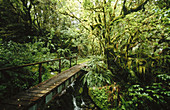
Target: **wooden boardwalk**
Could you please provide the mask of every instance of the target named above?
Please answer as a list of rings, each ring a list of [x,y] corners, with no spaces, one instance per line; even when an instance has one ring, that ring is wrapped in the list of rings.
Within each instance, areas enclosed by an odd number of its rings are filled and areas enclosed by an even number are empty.
[[[9,99],[2,101],[2,103],[0,105],[0,110],[39,110],[43,109],[44,106],[48,103],[54,98],[62,93],[62,91],[70,85],[73,81],[74,80],[79,76],[81,72],[80,73],[81,68],[83,68],[86,64],[87,63],[84,63],[76,65],[65,71],[64,71],[50,79],[35,86],[27,90],[16,95]]]

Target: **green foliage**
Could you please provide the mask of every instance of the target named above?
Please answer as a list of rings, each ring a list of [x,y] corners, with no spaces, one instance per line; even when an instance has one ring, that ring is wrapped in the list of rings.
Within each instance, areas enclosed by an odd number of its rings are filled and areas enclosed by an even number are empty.
[[[125,92],[123,93],[122,91],[123,96],[121,97],[122,103],[121,107],[122,106],[125,107],[125,108],[130,110],[131,109],[148,109],[152,108],[153,109],[168,110],[170,107],[168,104],[169,104],[170,100],[170,93],[169,82],[170,78],[169,75],[161,74],[156,76],[158,77],[158,81],[150,85],[146,86],[142,86],[138,84],[128,87],[128,91],[127,93]]]
[[[18,66],[21,65],[25,64],[38,62],[48,60],[51,58],[56,58],[55,56],[51,55],[48,48],[44,47],[44,43],[42,42],[37,42],[33,44],[31,43],[22,44],[16,43],[12,41],[5,45],[4,43],[2,47],[1,46],[0,57],[0,64],[1,68]],[[19,91],[21,91],[27,89],[32,86],[36,84],[38,84],[39,66],[40,65],[36,65],[34,66],[25,67],[23,68],[15,69],[0,71],[0,93],[1,91],[0,97],[2,98],[7,97],[16,93]],[[50,77],[49,72],[49,66],[48,66],[45,64],[43,64],[42,69],[42,77],[43,81],[49,78]]]
[[[89,94],[92,99],[96,104],[97,106],[103,110],[107,110],[118,109],[119,106],[117,106],[121,104],[121,103],[119,99],[119,92],[118,87],[114,84],[110,85],[108,85],[101,87],[95,87],[89,88]]]
[[[60,49],[58,50],[58,54],[54,53],[50,53],[50,48],[46,47],[45,42],[39,41],[40,42],[22,44],[10,41],[10,42],[2,44],[1,48],[0,49],[0,64],[1,68],[19,66],[25,64],[38,62],[45,61],[58,58],[61,57],[69,57],[72,55],[69,49]],[[39,78],[38,80],[39,74],[39,66],[37,63],[37,65],[20,68],[1,71],[0,72],[0,96],[2,99],[6,97],[10,97],[12,95],[17,93],[17,92],[25,90],[39,83]],[[42,81],[44,81],[48,79],[52,76],[49,71],[54,71],[59,70],[59,63],[60,62],[56,61],[55,62],[43,63],[42,66]],[[67,59],[65,59],[61,61],[62,69],[65,68],[69,68],[70,66],[70,61]],[[75,60],[74,58],[74,62],[72,59],[72,65],[74,64]]]
[[[67,57],[71,56],[71,52],[70,49],[58,49],[57,51],[58,57]]]
[[[149,109],[149,107],[154,108],[155,108],[154,106],[156,105],[156,108],[161,108],[159,109],[167,108],[168,105],[166,104],[168,103],[165,99],[165,97],[169,97],[168,94],[169,96],[169,91],[165,91],[165,89],[161,90],[162,88],[159,83],[156,83],[152,86],[147,86],[147,90],[146,88],[144,92],[143,90],[145,89],[139,87],[135,89],[131,88],[133,89],[129,89],[130,94],[129,94],[132,98],[132,102],[134,103],[131,103],[137,107],[135,108],[145,107],[145,103],[146,104],[149,102],[150,105],[147,105],[145,109]],[[164,105],[164,107],[161,107],[161,105]],[[133,92],[131,91],[135,91],[135,93]]]
[[[169,19],[169,9],[160,9],[157,7],[153,5],[149,5],[144,12],[142,11],[137,12],[129,14],[123,19],[120,19],[115,22],[113,26],[112,31],[111,43],[108,47],[110,56],[109,57],[110,65],[112,65],[112,69],[115,73],[121,77],[126,75],[126,76],[124,80],[128,80],[133,79],[130,77],[132,77],[137,80],[135,81],[147,83],[152,82],[153,77],[155,76],[154,74],[164,73],[168,73],[169,71],[168,62],[169,64],[169,35],[169,25],[168,27]],[[120,25],[122,25],[121,28],[120,27],[119,29]],[[115,66],[117,67],[119,68],[115,68]],[[122,69],[122,71],[119,70]]]
[[[0,31],[0,39],[4,42],[2,43],[7,43],[11,41],[22,43],[34,42],[38,42],[41,41],[45,43],[44,45],[50,49],[50,52],[57,52],[55,51],[61,48],[62,49],[69,49],[72,51],[77,52],[77,48],[76,50],[75,47],[72,47],[73,43],[72,44],[72,39],[78,36],[74,34],[74,29],[75,31],[74,25],[71,25],[71,21],[70,18],[64,16],[55,10],[60,8],[59,7],[59,3],[56,3],[56,1],[48,0],[9,0],[5,1],[3,0],[1,1],[0,2],[0,14],[1,12],[0,23],[1,26]]]
[[[89,90],[89,94],[94,102],[95,102],[97,106],[98,106],[103,110],[108,110],[109,105],[108,98],[108,94],[107,94],[105,89],[93,88],[95,89],[92,88],[90,89]]]
[[[153,0],[155,3],[157,5],[161,8],[165,8],[166,6],[167,10],[170,6],[170,4],[169,0]]]
[[[112,79],[120,84],[122,90],[120,95],[122,104],[117,108],[124,109],[156,109],[158,108],[169,109],[168,102],[169,104],[169,81],[169,63],[169,34],[170,36],[169,22],[170,16],[169,11],[169,7],[162,7],[161,5],[169,4],[167,3],[159,4],[159,8],[153,1],[147,2],[138,0],[140,1],[124,1],[122,11],[120,14],[124,13],[124,16],[120,16],[114,17],[110,16],[111,20],[107,18],[113,13],[105,10],[109,9],[109,1],[101,2],[103,3],[97,2],[92,3],[89,1],[84,1],[84,5],[85,9],[91,12],[90,27],[90,32],[89,36],[92,40],[92,50],[97,51],[95,54],[101,54],[105,56],[105,61],[108,65],[114,75]],[[98,70],[97,69],[96,64],[91,63],[93,64],[85,77],[87,84],[91,87],[96,86],[96,79],[99,79],[100,75],[96,75],[94,71]],[[99,17],[98,16],[102,17],[102,23],[98,21]],[[154,2],[160,3],[159,0]],[[139,5],[143,3],[146,5]],[[97,65],[101,63],[98,61]],[[97,49],[94,47],[100,47]],[[108,4],[106,6],[105,2]],[[120,8],[118,12],[122,9]],[[101,7],[105,6],[105,8]]]
[[[0,22],[1,27],[0,30],[0,34],[3,39],[4,42],[12,40],[12,41],[21,42],[28,42],[32,40],[33,38],[32,36],[36,35],[37,29],[34,27],[38,26],[34,23],[35,19],[33,20],[31,16],[31,10],[34,5],[34,2],[31,0],[26,0],[28,1],[22,0],[1,0],[0,3],[0,11],[1,15]]]
[[[86,82],[88,86],[91,87],[100,87],[106,84],[111,84],[112,80],[112,74],[110,70],[108,70],[107,66],[104,62],[104,58],[100,56],[94,56],[96,57],[92,57],[91,61],[87,64],[87,66],[84,70],[88,72],[88,74],[87,72],[84,76],[84,85]]]
[[[58,57],[68,57],[72,55],[72,53],[76,54],[78,51],[78,45],[73,46],[73,44],[77,44],[78,41],[76,39],[79,33],[74,31],[78,28],[78,24],[72,24],[71,19],[63,15],[55,10],[61,8],[57,2],[53,0],[0,0],[0,26],[1,24],[0,31],[0,64],[1,68],[21,65],[29,63],[39,62],[54,59]],[[38,65],[36,65],[14,70],[0,71],[0,97],[5,94],[8,96],[16,93],[19,91],[27,89],[33,85],[38,84]],[[42,75],[43,81],[51,77],[49,68],[52,72],[59,69],[59,62],[50,62],[52,63],[42,65]],[[66,60],[62,60],[62,68],[69,67],[69,60],[64,59]],[[83,51],[83,49],[79,48],[79,50]],[[74,64],[72,61],[72,65]]]
[[[170,81],[170,76],[167,74],[161,74],[157,75],[157,78],[166,84],[169,84],[168,83],[169,79]],[[167,85],[167,86],[168,86],[169,85]]]
[[[119,83],[121,87],[120,103],[114,108],[123,109],[169,109],[169,70],[170,72],[169,63],[169,53],[170,55],[169,47],[170,33],[169,28],[170,12],[168,0],[124,0],[120,2],[117,0],[41,0],[1,0],[0,3],[0,38],[0,67],[7,67],[42,61],[55,58],[56,54],[52,56],[50,52],[57,52],[57,58],[58,57],[67,57],[74,53],[84,57],[89,54],[94,55],[101,55],[104,57],[98,56],[93,57],[85,69],[88,73],[84,75],[84,83],[87,83],[88,87],[102,87],[106,84],[111,84],[113,80]],[[6,72],[0,73],[0,96],[3,96],[8,92],[12,94],[21,89],[26,89],[33,85],[33,82],[37,83],[38,72],[38,66],[33,66]],[[101,106],[106,109],[108,108],[107,94],[105,89],[98,90],[94,94],[102,102]],[[47,79],[49,70],[47,68],[58,69],[58,62],[53,62],[48,65],[43,65],[43,80]],[[69,67],[69,60],[63,60],[62,63],[65,67]],[[17,42],[20,42],[24,44],[15,43]],[[31,43],[24,43],[26,42],[33,42]]]
[[[90,43],[88,38],[87,40],[87,34],[82,32],[78,32],[74,40],[73,38],[72,41],[73,45],[72,46],[74,47],[74,51],[73,49],[74,52],[76,47],[77,53],[80,57],[87,57],[89,54],[90,49],[89,48],[89,43]]]

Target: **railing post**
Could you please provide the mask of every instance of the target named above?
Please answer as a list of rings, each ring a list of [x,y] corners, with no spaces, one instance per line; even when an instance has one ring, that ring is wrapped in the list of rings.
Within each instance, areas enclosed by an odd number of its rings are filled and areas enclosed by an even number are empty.
[[[39,83],[43,82],[42,81],[42,63],[40,63],[39,66]]]
[[[59,59],[59,73],[61,73],[61,59]]]
[[[71,61],[72,57],[70,57],[70,69],[71,67]]]

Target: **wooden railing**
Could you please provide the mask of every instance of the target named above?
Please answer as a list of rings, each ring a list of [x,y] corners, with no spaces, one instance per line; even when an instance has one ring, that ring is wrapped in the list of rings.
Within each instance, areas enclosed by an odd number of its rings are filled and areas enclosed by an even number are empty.
[[[42,81],[42,64],[45,63],[57,61],[59,61],[59,68],[58,72],[60,73],[61,72],[61,68],[62,64],[61,66],[61,60],[66,59],[70,61],[70,68],[72,66],[71,62],[73,58],[74,59],[75,57],[76,61],[76,65],[77,63],[78,56],[73,56],[71,57],[59,58],[51,60],[39,62],[34,63],[26,64],[20,66],[8,67],[4,68],[0,68],[0,72],[1,71],[9,70],[21,68],[34,65],[38,65],[39,63],[39,83],[43,82]]]

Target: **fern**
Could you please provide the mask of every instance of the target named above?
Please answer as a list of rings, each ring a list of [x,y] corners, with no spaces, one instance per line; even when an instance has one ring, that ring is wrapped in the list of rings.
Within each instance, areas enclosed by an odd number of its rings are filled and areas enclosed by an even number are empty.
[[[88,73],[84,75],[84,85],[86,82],[88,86],[91,87],[95,86],[100,87],[105,85],[106,84],[111,84],[112,80],[112,74],[110,70],[108,70],[107,66],[104,62],[103,60],[105,59],[101,56],[96,56],[91,58],[93,59],[88,63],[86,68],[83,70],[88,71]]]

